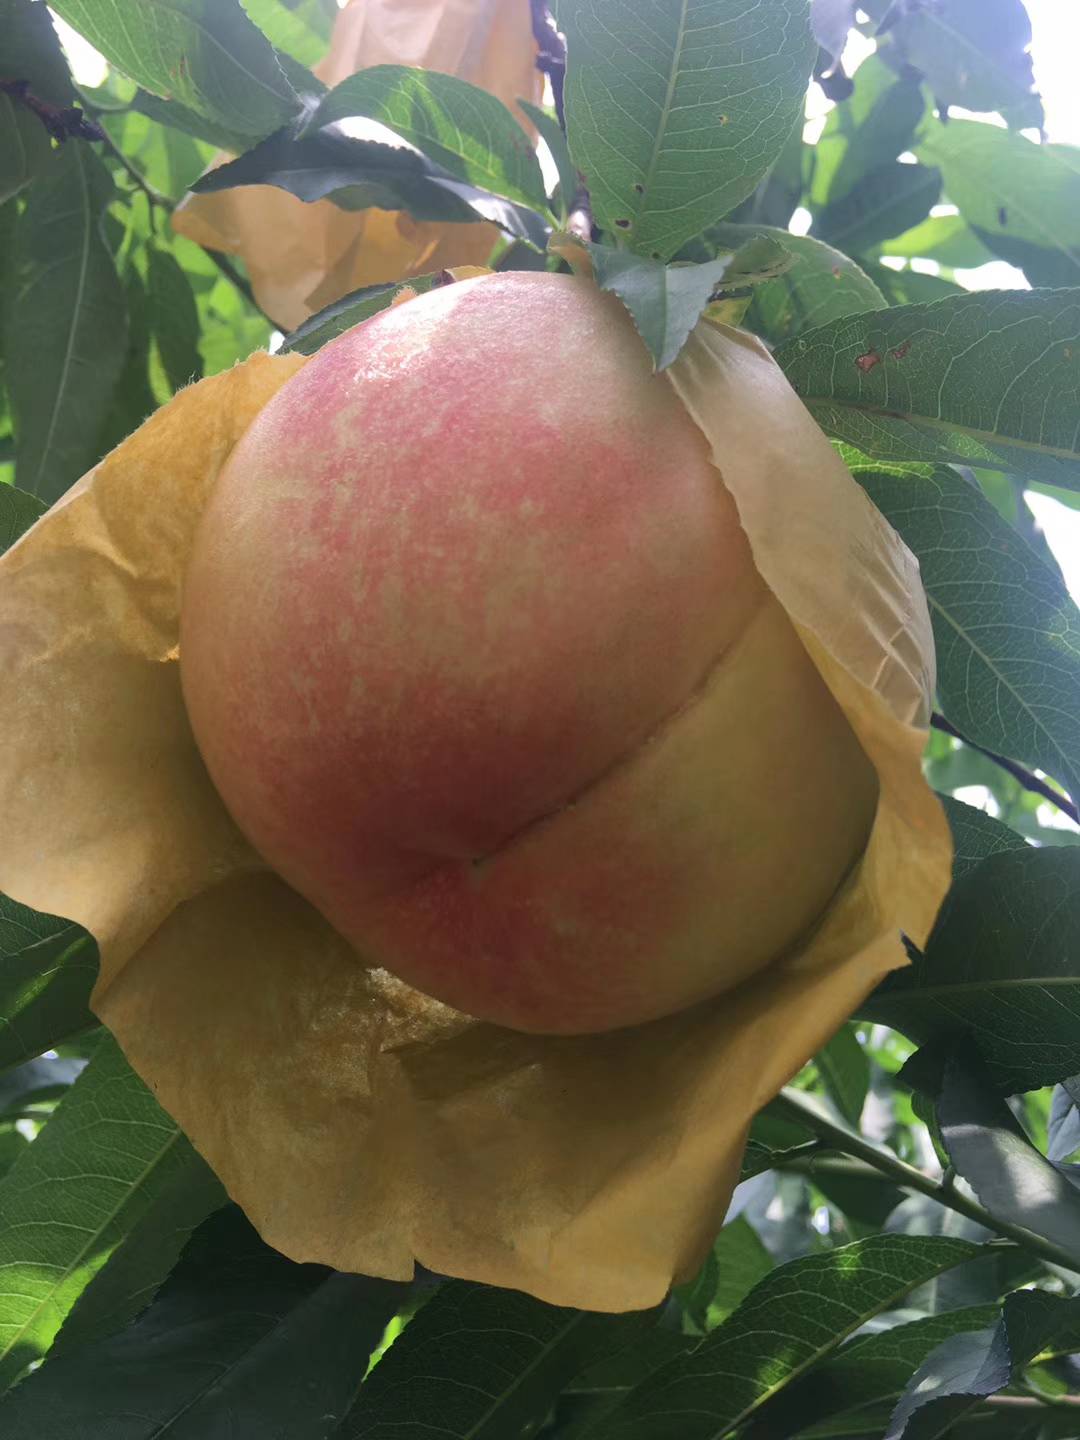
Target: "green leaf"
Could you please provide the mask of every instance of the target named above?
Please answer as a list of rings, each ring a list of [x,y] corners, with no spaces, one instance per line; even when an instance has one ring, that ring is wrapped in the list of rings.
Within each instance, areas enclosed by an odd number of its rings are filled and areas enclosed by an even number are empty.
[[[997,255],[1023,268],[1033,285],[1065,287],[1080,284],[1080,173],[1055,147],[1038,145],[1016,132],[977,122],[953,120],[947,126],[933,125],[927,129],[917,150],[919,158],[942,169],[946,195],[983,243]]]
[[[841,1348],[832,1359],[814,1368],[804,1379],[781,1392],[775,1401],[763,1407],[757,1427],[748,1432],[752,1440],[769,1440],[773,1436],[801,1434],[807,1427],[839,1411],[852,1411],[877,1402],[896,1399],[904,1390],[913,1372],[942,1342],[954,1335],[994,1327],[1000,1312],[994,1305],[967,1307],[893,1326],[883,1332],[856,1337]]]
[[[246,148],[250,141],[249,137],[235,135],[232,130],[205,117],[174,100],[164,99],[139,88],[131,103],[131,109],[163,127],[178,131],[194,139],[225,150]]]
[[[13,1121],[0,1126],[0,1181],[6,1175],[31,1142],[15,1126]]]
[[[814,151],[814,167],[809,199],[815,209],[838,201],[866,177],[890,163],[909,148],[928,106],[918,76],[908,69],[899,75],[877,55],[871,55],[855,70],[852,95],[831,110]]]
[[[777,159],[752,193],[729,214],[730,223],[778,227],[783,233],[802,197],[804,173],[813,170],[813,148],[805,144],[803,139],[804,117],[800,114]]]
[[[49,171],[35,182],[16,225],[13,290],[5,314],[4,350],[17,445],[17,477],[20,487],[51,504],[97,459],[96,442],[102,412],[108,403],[123,364],[127,320],[123,292],[102,234],[102,215],[115,194],[108,172],[88,145],[70,141],[54,154]]]
[[[518,105],[536,127],[541,137],[547,145],[559,177],[560,218],[566,220],[578,189],[578,178],[563,131],[555,115],[548,110],[524,100],[519,100]]]
[[[171,1182],[157,1196],[144,1215],[84,1289],[63,1324],[49,1352],[50,1358],[120,1332],[150,1304],[174,1267],[192,1232],[211,1214],[225,1205],[227,1198],[217,1178],[203,1160],[189,1147]]]
[[[46,1433],[72,1440],[154,1440],[167,1432],[170,1440],[224,1440],[241,1435],[278,1435],[293,1440],[324,1440],[353,1397],[371,1353],[403,1297],[405,1287],[385,1281],[335,1273],[321,1266],[294,1264],[265,1245],[236,1207],[229,1207],[205,1222],[189,1243],[177,1268],[149,1309],[129,1329],[50,1359],[0,1405],[0,1428],[6,1440],[40,1440]]]
[[[527,1425],[542,1419],[567,1383],[585,1367],[633,1342],[656,1321],[654,1311],[611,1316],[549,1306],[522,1293],[451,1281],[427,1303],[371,1373],[340,1430],[341,1440],[421,1440],[435,1428],[448,1440],[498,1440],[524,1433]]]
[[[300,64],[310,68],[323,59],[328,50],[332,29],[332,20],[337,11],[336,0],[243,0],[244,7],[250,17],[277,50],[285,52]]]
[[[47,132],[37,117],[8,94],[0,92],[0,204],[15,196],[39,174],[49,166],[52,150]]]
[[[123,0],[58,0],[52,8],[96,47],[107,59],[152,94],[176,102],[208,120],[240,142],[235,148],[272,132],[300,110],[294,83],[311,94],[323,89],[310,73],[278,53],[247,15],[238,0],[143,0],[135,7]]]
[[[597,284],[618,295],[629,312],[652,357],[654,369],[663,370],[675,360],[704,309],[719,291],[735,292],[760,284],[783,272],[792,262],[787,252],[777,239],[754,235],[739,252],[703,263],[667,265],[603,245],[589,245]]]
[[[940,799],[949,822],[954,844],[953,879],[959,879],[966,875],[983,860],[1002,851],[1024,850],[1028,848],[1026,841],[1007,825],[985,813],[946,795],[940,795]]]
[[[281,348],[285,351],[294,351],[304,354],[313,354],[326,344],[390,305],[394,297],[403,287],[402,282],[390,282],[363,287],[344,296],[309,318],[287,336]],[[420,294],[428,292],[437,276],[433,274],[410,278],[406,286]]]
[[[0,0],[0,32],[3,36],[3,57],[1,79],[27,80],[31,92],[35,97],[57,107],[70,106],[75,98],[69,71],[47,7],[33,0]]]
[[[894,1413],[884,1440],[931,1440],[938,1436],[958,1433],[951,1428],[955,1420],[978,1404],[982,1398],[996,1393],[1022,1376],[1024,1368],[1061,1331],[1080,1318],[1080,1301],[1029,1289],[1006,1296],[998,1325],[952,1338],[940,1345],[914,1373]]]
[[[840,1112],[851,1125],[858,1127],[870,1083],[870,1066],[868,1057],[851,1023],[841,1027],[832,1038],[815,1056],[815,1062],[827,1093]]]
[[[882,253],[895,257],[931,259],[945,267],[974,268],[993,260],[994,256],[981,242],[961,215],[933,215],[901,235],[888,238],[880,247]]]
[[[701,244],[711,252],[736,250],[756,234],[777,240],[793,259],[789,268],[775,280],[755,289],[746,320],[747,326],[774,344],[804,330],[847,315],[885,307],[886,301],[877,287],[850,258],[817,239],[761,226],[722,223],[705,232]]]
[[[979,112],[1000,111],[1017,127],[1040,127],[1043,122],[1042,104],[1033,91],[1032,59],[1028,51],[1032,38],[1031,22],[1021,0],[935,0],[934,6],[912,6],[900,10],[897,22],[888,32],[888,54],[916,67],[924,76],[937,102]]]
[[[850,317],[799,335],[776,351],[776,359],[823,429],[870,455],[889,460],[942,461],[1012,471],[1073,489],[1080,488],[1080,433],[1077,429],[1074,396],[1080,384],[1080,289],[1057,293],[1010,291],[959,294],[928,305],[911,305]]]
[[[104,116],[102,124],[129,164],[157,192],[178,201],[206,169],[214,157],[214,148],[180,129],[159,122],[133,108],[123,113]],[[128,180],[113,156],[106,153],[106,163],[113,165],[115,178],[123,189]]]
[[[664,1328],[656,1328],[641,1332],[624,1348],[588,1366],[568,1384],[556,1405],[556,1428],[550,1440],[580,1440],[596,1432],[595,1428],[604,1415],[616,1406],[626,1393],[641,1382],[646,1375],[678,1356],[688,1353],[698,1341],[692,1336]]]
[[[172,253],[156,245],[147,248],[147,283],[146,292],[149,325],[157,346],[166,375],[174,391],[202,377],[202,359],[198,349],[199,321],[196,303],[188,277]]]
[[[861,485],[918,558],[934,627],[941,709],[962,734],[977,744],[1046,771],[1075,793],[1080,793],[1080,612],[1059,575],[1050,569],[996,511],[979,488],[945,466],[920,474],[852,461],[852,470]]]
[[[851,189],[827,205],[816,218],[813,229],[816,237],[848,253],[858,254],[873,248],[893,234],[907,230],[927,217],[941,193],[941,176],[938,170],[920,165],[895,161],[870,172],[857,181]]]
[[[566,0],[559,8],[559,23],[568,36],[565,102],[570,153],[588,183],[596,216],[605,229],[642,255],[664,260],[749,195],[780,154],[801,112],[816,50],[806,0],[772,0],[768,6],[747,7],[743,0],[683,0],[660,7],[646,0]]]
[[[81,927],[61,918],[35,912],[0,895],[0,1071],[23,1063],[48,1048],[96,1023],[88,1008],[90,993],[97,976],[97,949],[91,937]],[[0,488],[0,503],[5,492]]]
[[[0,554],[10,547],[45,511],[47,505],[35,496],[9,485],[1,485],[0,490]]]
[[[648,1377],[606,1420],[602,1440],[717,1440],[752,1417],[761,1406],[807,1370],[833,1354],[841,1342],[872,1317],[895,1306],[911,1289],[979,1253],[979,1247],[965,1241],[941,1238],[881,1235],[783,1264],[756,1286],[733,1314],[686,1358],[675,1360]]]
[[[307,203],[330,196],[342,209],[357,210],[368,208],[403,209],[418,219],[466,224],[483,218],[543,249],[548,231],[539,215],[529,209],[463,182],[413,149],[372,141],[348,138],[326,131],[299,140],[282,130],[236,159],[209,172],[192,188],[197,193],[211,193],[237,186],[269,184],[284,189]]]
[[[350,117],[363,117],[385,125],[461,181],[536,208],[546,209],[546,197],[540,165],[526,134],[509,109],[496,96],[455,76],[398,65],[377,65],[353,74],[327,94],[310,115],[299,135],[310,136],[325,126]]]
[[[952,886],[923,954],[885,980],[859,1010],[862,1017],[893,1026],[921,1045],[971,1038],[998,1089],[1007,1094],[1057,1083],[1080,1072],[1080,951],[1075,940],[1080,931],[1080,852],[1072,848],[1028,848],[991,855]]]
[[[223,275],[207,295],[198,297],[201,327],[200,344],[205,374],[212,375],[227,369],[256,350],[267,348],[271,337],[271,328],[267,319],[255,309]]]
[[[705,1263],[694,1280],[676,1292],[682,1303],[684,1311],[702,1333],[714,1329],[732,1313],[754,1286],[774,1268],[774,1262],[757,1233],[744,1216],[740,1215],[722,1228]]]
[[[900,306],[931,302],[964,292],[958,284],[939,275],[924,274],[908,268],[897,270],[885,265],[877,264],[865,257],[860,257],[861,268],[877,287],[889,305]]]
[[[147,299],[143,280],[134,264],[127,266],[123,281],[128,321],[127,336],[122,369],[108,408],[100,419],[96,448],[98,454],[105,454],[139,426],[166,396],[156,396],[150,380],[150,355],[151,339]]]
[[[0,1389],[9,1386],[31,1363],[41,1358],[80,1293],[183,1165],[190,1150],[188,1142],[128,1066],[115,1043],[106,1038],[36,1140],[0,1182]]]
[[[991,1217],[1046,1238],[1073,1259],[1075,1268],[1080,1272],[1080,1188],[1036,1149],[1004,1100],[990,1086],[977,1063],[969,1064],[951,1052],[944,1066],[936,1110],[941,1137],[954,1169],[969,1184]]]

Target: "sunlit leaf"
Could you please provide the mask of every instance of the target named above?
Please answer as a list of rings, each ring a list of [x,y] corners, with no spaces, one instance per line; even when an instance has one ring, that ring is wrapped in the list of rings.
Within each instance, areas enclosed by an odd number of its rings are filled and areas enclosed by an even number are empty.
[[[308,71],[276,52],[236,0],[142,0],[134,6],[124,0],[57,0],[52,7],[112,63],[152,94],[182,104],[243,142],[269,134],[300,109],[295,86],[313,92],[322,88]]]
[[[34,1144],[24,1153],[0,1183],[0,1389],[10,1385],[28,1365],[41,1358],[80,1293],[185,1162],[189,1143],[130,1069],[115,1044],[109,1038],[101,1043],[93,1058]]]
[[[649,0],[562,0],[558,23],[567,32],[569,49],[565,96],[569,145],[576,166],[584,174],[600,224],[641,255],[669,259],[684,242],[724,216],[753,190],[785,145],[801,109],[816,49],[806,0],[772,0],[749,15],[744,0],[685,0],[679,5],[657,6]]]
[[[899,460],[936,460],[1012,471],[1071,488],[1080,488],[1080,433],[1075,422],[1080,386],[1080,289],[1054,293],[1009,291],[958,294],[929,305],[911,305],[842,319],[795,337],[776,351],[777,362],[824,429],[874,457]]]
[[[364,1277],[338,1274],[318,1265],[296,1265],[264,1244],[235,1206],[210,1218],[191,1239],[177,1268],[148,1310],[128,1329],[51,1358],[0,1405],[0,1428],[6,1440],[39,1440],[45,1433],[95,1440],[155,1440],[206,1440],[217,1436],[273,1433],[292,1440],[324,1440],[355,1392],[370,1355],[403,1296],[403,1286]]]
[[[322,99],[305,124],[303,135],[314,134],[322,127],[350,117],[363,117],[385,125],[461,181],[534,207],[544,208],[546,198],[539,164],[525,132],[507,107],[496,96],[454,76],[402,66],[383,65],[367,68],[341,82]]]
[[[1055,146],[1040,146],[1016,132],[972,121],[954,120],[947,125],[930,125],[922,137],[917,152],[921,160],[942,170],[946,195],[981,241],[998,256],[1024,269],[1032,285],[1062,287],[1080,284],[1080,173]]]
[[[91,937],[80,927],[58,917],[41,914],[0,895],[0,1070],[22,1063],[94,1023],[88,1008],[89,995],[97,976],[97,949]],[[7,490],[0,487],[0,507]]]
[[[781,1265],[753,1289],[736,1311],[685,1359],[677,1359],[650,1375],[605,1421],[603,1440],[720,1440],[814,1364],[828,1357],[867,1319],[894,1306],[915,1286],[979,1253],[977,1245],[943,1238],[881,1235]]]

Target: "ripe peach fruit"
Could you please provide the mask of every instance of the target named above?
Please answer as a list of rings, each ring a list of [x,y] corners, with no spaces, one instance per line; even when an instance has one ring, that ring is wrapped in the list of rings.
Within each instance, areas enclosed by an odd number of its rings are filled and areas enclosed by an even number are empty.
[[[596,1032],[652,1019],[728,989],[788,949],[813,927],[863,848],[876,802],[876,776],[782,609],[757,573],[738,516],[700,433],[665,377],[655,375],[624,306],[583,278],[506,272],[451,285],[383,312],[324,348],[262,410],[228,461],[199,530],[185,585],[181,635],[182,683],[197,743],[226,806],[257,851],[355,946],[359,958],[470,1014],[527,1031]]]

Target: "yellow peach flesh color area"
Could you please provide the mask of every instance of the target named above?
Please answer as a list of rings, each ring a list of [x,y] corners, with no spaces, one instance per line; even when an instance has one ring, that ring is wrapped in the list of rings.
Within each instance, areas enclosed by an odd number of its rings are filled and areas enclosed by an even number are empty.
[[[864,848],[878,796],[875,773],[780,606],[757,573],[733,503],[700,432],[665,377],[656,375],[621,303],[582,278],[512,272],[458,283],[387,311],[323,349],[262,410],[229,460],[201,522],[185,582],[180,644],[183,691],[199,748],[228,810],[265,860],[329,919],[361,957],[466,1013],[522,1030],[556,1034],[601,1031],[651,1020],[732,988],[810,932]]]

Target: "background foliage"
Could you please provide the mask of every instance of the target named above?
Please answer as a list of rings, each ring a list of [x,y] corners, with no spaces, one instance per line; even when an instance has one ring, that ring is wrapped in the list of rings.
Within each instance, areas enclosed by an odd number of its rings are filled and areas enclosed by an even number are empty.
[[[1080,1429],[1080,831],[1068,793],[1080,790],[1080,615],[1025,500],[1035,490],[1080,506],[1080,151],[1041,141],[1021,0],[865,0],[860,11],[839,0],[686,0],[562,0],[554,9],[570,60],[537,12],[555,110],[529,110],[548,146],[543,169],[502,103],[454,78],[378,66],[326,93],[307,69],[326,49],[334,7],[328,0],[60,0],[52,7],[108,60],[104,84],[78,86],[41,0],[0,0],[0,545],[7,546],[91,465],[180,387],[272,343],[309,351],[390,301],[392,284],[345,296],[286,338],[257,307],[242,265],[175,234],[169,216],[184,192],[265,183],[352,209],[401,208],[421,220],[497,222],[496,267],[557,267],[546,238],[568,224],[591,248],[596,274],[630,306],[659,366],[670,362],[706,304],[760,334],[871,497],[920,557],[939,649],[939,716],[925,759],[956,833],[956,882],[925,952],[883,986],[755,1123],[737,1196],[706,1265],[655,1312],[614,1317],[556,1309],[524,1296],[424,1274],[407,1287],[291,1263],[264,1246],[86,1008],[96,962],[91,936],[0,896],[0,1416],[7,1440],[236,1436],[597,1440],[779,1440],[783,1437],[1077,1437]],[[1019,267],[1032,289],[967,293],[963,273],[995,257]],[[811,70],[835,105],[811,144],[801,122]],[[410,147],[346,136],[349,117],[379,121]],[[853,24],[872,52],[849,77],[840,58]],[[219,145],[237,158],[204,176]]]

